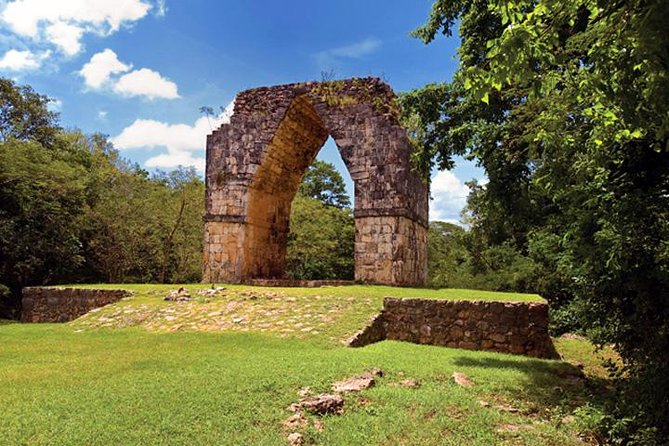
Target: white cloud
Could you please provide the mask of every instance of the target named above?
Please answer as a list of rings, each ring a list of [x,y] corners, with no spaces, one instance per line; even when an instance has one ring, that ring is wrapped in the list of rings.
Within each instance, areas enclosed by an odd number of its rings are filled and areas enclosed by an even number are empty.
[[[29,50],[21,51],[12,48],[11,50],[7,51],[0,60],[0,70],[15,71],[29,71],[39,68],[43,60],[49,56],[49,52],[44,52],[40,54],[35,54]]]
[[[86,86],[93,89],[97,89],[101,88],[110,80],[110,76],[114,74],[126,72],[131,69],[131,65],[128,65],[121,62],[114,51],[110,49],[105,50],[93,55],[89,62],[84,65],[79,73],[84,79]]]
[[[132,65],[120,61],[116,53],[110,49],[105,50],[92,56],[89,62],[84,65],[79,73],[84,79],[84,83],[88,88],[96,90],[109,86],[116,93],[128,97],[141,96],[150,99],[174,99],[179,98],[177,85],[157,72],[147,68],[131,71]],[[117,78],[112,75],[127,73]]]
[[[157,8],[158,6],[157,14],[159,17],[163,17],[166,15],[167,9],[165,0],[157,0]]]
[[[232,101],[221,114],[213,118],[203,117],[199,118],[192,125],[184,124],[170,124],[159,121],[147,119],[138,119],[111,140],[115,147],[120,150],[166,148],[166,152],[149,158],[145,163],[147,167],[173,168],[179,166],[193,166],[202,171],[204,170],[204,148],[207,134],[224,123],[228,123],[234,107],[234,101]]]
[[[77,55],[83,49],[82,40],[85,34],[95,34],[101,36],[109,36],[124,27],[130,26],[145,17],[153,8],[158,16],[164,16],[166,12],[165,0],[14,0],[4,1],[0,0],[0,22],[3,27],[22,39],[22,44],[27,45],[34,50],[54,47],[67,56]]]
[[[80,41],[85,29],[81,28],[81,27],[63,22],[57,22],[46,27],[45,30],[46,35],[51,42],[62,50],[67,56],[72,56],[80,52],[82,46]]]
[[[195,167],[199,171],[204,172],[206,161],[203,157],[194,157],[190,152],[177,152],[174,151],[158,155],[147,160],[145,164],[150,168],[156,168],[171,169],[180,166],[190,167],[189,166]]]
[[[460,213],[466,204],[466,199],[469,193],[469,188],[450,171],[440,171],[432,178],[431,187],[431,193],[432,199],[430,203],[430,220],[437,220],[455,223],[459,222],[460,218]]]
[[[106,120],[108,112],[104,110],[99,110],[97,114],[97,116],[98,120],[102,121]]]
[[[348,45],[320,52],[316,54],[317,61],[322,65],[326,65],[335,62],[339,59],[361,59],[371,54],[380,48],[382,44],[382,41],[376,38],[370,37],[358,42]]]
[[[76,54],[81,48],[81,38],[84,33],[94,33],[100,35],[109,35],[117,31],[125,24],[131,24],[141,19],[147,15],[152,5],[141,0],[15,0],[8,2],[0,14],[0,19],[17,35],[29,38],[37,42],[46,41],[56,46],[68,55]]]
[[[163,77],[157,72],[146,68],[142,68],[131,72],[120,77],[113,87],[115,92],[125,96],[143,96],[152,99],[160,98],[167,99],[174,99],[179,98],[177,86],[175,83]]]
[[[380,47],[382,43],[379,39],[373,38],[366,38],[368,39],[349,45],[330,50],[329,53],[336,57],[353,58],[362,58],[374,52]]]

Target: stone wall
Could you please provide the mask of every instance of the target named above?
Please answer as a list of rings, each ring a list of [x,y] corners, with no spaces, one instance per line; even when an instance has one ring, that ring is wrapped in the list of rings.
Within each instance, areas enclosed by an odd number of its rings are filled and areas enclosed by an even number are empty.
[[[131,294],[125,290],[66,288],[36,287],[31,287],[22,289],[22,308],[21,321],[26,322],[65,322],[73,320],[85,314],[95,308],[101,307],[118,301]]]
[[[559,358],[548,333],[548,305],[541,303],[436,300],[428,299],[409,299],[385,298],[383,311],[364,329],[348,341],[349,346],[358,347],[385,339],[466,349],[491,351],[518,354],[541,358]]]
[[[400,285],[419,285],[425,283],[427,272],[427,255],[428,187],[411,168],[410,159],[412,148],[405,130],[399,123],[395,96],[389,86],[375,78],[326,82],[311,82],[253,89],[238,94],[229,124],[224,124],[207,137],[206,200],[204,251],[204,282],[240,282],[255,278],[270,279],[283,277],[291,204],[305,172],[330,134],[333,138],[355,185],[354,216],[356,220],[355,279],[360,282]]]

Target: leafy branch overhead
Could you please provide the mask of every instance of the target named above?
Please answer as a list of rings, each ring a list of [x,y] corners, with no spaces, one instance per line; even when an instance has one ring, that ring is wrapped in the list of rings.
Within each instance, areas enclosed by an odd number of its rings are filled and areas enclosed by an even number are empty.
[[[555,310],[587,332],[597,342],[615,344],[624,361],[620,392],[602,426],[614,441],[660,442],[668,437],[667,420],[669,328],[669,224],[669,32],[669,3],[659,0],[622,2],[606,1],[435,1],[429,21],[413,34],[428,44],[439,34],[451,35],[457,28],[461,41],[459,51],[460,67],[449,84],[430,85],[402,96],[403,112],[416,146],[416,159],[425,173],[435,166],[449,168],[455,155],[469,157],[485,168],[490,183],[475,190],[469,205],[472,239],[483,245],[509,246],[533,261],[533,287],[551,301]]]

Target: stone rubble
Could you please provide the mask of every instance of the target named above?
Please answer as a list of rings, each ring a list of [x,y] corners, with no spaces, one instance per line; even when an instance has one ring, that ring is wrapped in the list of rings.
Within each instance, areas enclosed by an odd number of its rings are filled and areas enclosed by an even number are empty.
[[[214,297],[224,293],[223,292],[227,289],[224,287],[217,287],[213,288],[210,288],[202,289],[197,292],[197,295],[201,296],[210,297]]]
[[[164,299],[165,301],[182,302],[186,302],[191,300],[191,296],[188,290],[182,287],[177,290],[170,291]]]
[[[459,385],[460,386],[470,388],[468,387],[473,387],[474,385],[473,381],[466,375],[460,372],[454,372],[452,376],[452,377],[455,383]]]

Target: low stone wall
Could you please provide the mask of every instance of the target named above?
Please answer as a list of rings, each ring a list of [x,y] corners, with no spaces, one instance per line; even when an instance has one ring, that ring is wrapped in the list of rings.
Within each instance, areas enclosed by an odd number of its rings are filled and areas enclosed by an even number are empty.
[[[310,280],[288,279],[249,279],[243,281],[244,284],[256,286],[275,287],[302,287],[311,288],[329,286],[341,286],[354,285],[355,281],[343,280]]]
[[[118,301],[131,294],[127,290],[101,289],[64,288],[38,287],[29,287],[22,290],[22,308],[21,321],[26,322],[65,322],[73,320],[85,314],[95,308],[101,307]]]
[[[436,300],[430,299],[409,299],[385,298],[383,311],[364,329],[349,340],[348,346],[357,347],[385,339],[476,350],[483,350],[526,355],[541,358],[559,358],[548,332],[548,305],[541,303]]]

